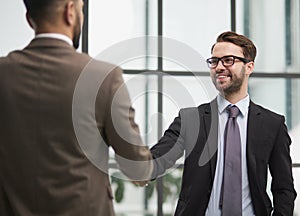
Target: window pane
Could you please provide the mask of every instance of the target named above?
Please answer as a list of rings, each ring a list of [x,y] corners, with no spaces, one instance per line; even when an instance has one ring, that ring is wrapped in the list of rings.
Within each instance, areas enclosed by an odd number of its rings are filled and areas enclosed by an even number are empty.
[[[285,79],[281,78],[253,78],[253,77],[249,79],[249,93],[251,97],[251,98],[254,102],[263,106],[273,111],[281,114],[286,115],[287,111],[286,102],[287,104],[286,91],[286,86]]]
[[[258,0],[250,1],[250,35],[253,40],[257,46],[258,52],[256,64],[256,70],[266,72],[282,72],[285,70],[286,60],[286,55],[285,20],[285,1],[281,0],[277,1],[275,5],[273,0],[262,1]]]
[[[170,124],[178,114],[179,110],[186,107],[196,107],[203,103],[211,101],[217,94],[217,92],[212,83],[210,77],[182,76],[170,76],[166,75],[163,79],[163,114],[164,118],[163,125],[163,130],[166,130]]]
[[[291,72],[298,73],[300,72],[299,54],[300,49],[299,40],[300,42],[299,25],[300,20],[299,17],[299,0],[278,0],[275,5],[273,0],[268,0],[263,1],[257,0],[244,0],[242,1],[237,1],[237,31],[242,33],[251,38],[257,46],[256,71],[262,72],[277,73]]]
[[[157,119],[160,115],[157,115],[157,97],[158,93],[157,88],[157,76],[144,74],[132,75],[124,74],[124,79],[128,89],[132,102],[133,106],[135,109],[135,120],[138,125],[144,142],[149,146],[151,146],[156,143],[158,139],[157,134]],[[146,190],[150,190],[156,185],[155,181],[150,183],[147,188],[134,186],[131,182],[121,179],[117,181],[124,183],[124,188],[120,187],[118,190],[118,183],[112,182],[113,191],[119,190],[118,199],[120,196],[120,192],[123,196],[122,202],[117,202],[117,196],[114,200],[114,206],[117,215],[127,216],[156,215],[157,207],[157,193],[155,189],[149,199],[145,199]],[[119,171],[110,169],[110,173],[114,176],[123,175],[120,173],[116,173]],[[112,157],[113,153],[114,152],[110,152]]]
[[[300,79],[293,79],[291,82],[291,96],[292,94],[291,106],[292,106],[290,110],[292,114],[292,126],[295,127],[299,126],[300,124],[300,112],[299,114],[300,106]]]
[[[161,116],[157,112],[158,103],[157,76],[149,75],[145,75],[139,74],[141,75],[124,75],[125,81],[128,88],[129,92],[136,115],[136,123],[138,123],[143,140],[147,145],[151,146],[157,143],[158,138],[157,127],[158,122],[157,118]]]
[[[290,133],[292,140],[291,152],[293,161],[293,163],[300,163],[300,116],[299,112],[300,108],[300,79],[296,79],[291,82],[292,86],[291,88],[292,94],[292,99],[290,112],[291,112],[292,127],[291,128]]]
[[[290,28],[291,34],[291,64],[289,70],[291,72],[300,73],[300,1],[298,0],[292,0],[291,3],[291,26],[290,24],[291,30]]]
[[[1,3],[0,12],[2,18],[0,19],[1,37],[0,35],[1,41],[0,56],[6,55],[11,51],[17,49],[21,49],[25,47],[30,41],[34,35],[33,31],[30,27],[26,20],[26,15],[25,17],[26,10],[23,1],[5,1]]]
[[[127,41],[137,37],[143,37],[146,35],[150,35],[157,36],[157,5],[156,1],[138,0],[91,0],[89,3],[89,51],[90,55],[97,56],[105,51],[110,56],[106,56],[110,62],[118,64],[121,62],[114,62],[114,58],[121,58],[118,56],[122,55],[126,56],[126,52],[134,52],[134,49],[141,49],[145,51],[149,45],[148,46],[146,38],[139,47],[134,45],[122,51],[122,47]],[[156,59],[150,59],[150,63],[146,61],[145,56],[135,56],[130,59],[123,59],[123,69],[156,69]],[[109,52],[112,48],[119,51],[115,51]]]
[[[205,1],[205,2],[197,0],[190,0],[188,3],[181,0],[165,0],[163,7],[163,36],[171,38],[181,42],[194,49],[205,59],[209,57],[211,47],[219,33],[226,30],[230,30],[230,1],[218,0]],[[165,61],[164,64],[164,70],[186,70],[186,68],[182,68],[177,64]],[[203,70],[203,68],[198,68],[198,70]]]
[[[291,156],[294,163],[300,163],[300,144],[300,118],[299,114],[300,104],[300,79],[295,79],[290,82],[288,79],[278,78],[250,78],[250,85],[249,90],[251,98],[254,102],[259,104],[271,110],[281,114],[285,116],[290,135],[292,139],[291,152]]]
[[[117,216],[129,216],[156,215],[157,207],[157,194],[154,188],[153,192],[147,200],[146,198],[146,190],[150,190],[155,186],[155,182],[149,183],[148,187],[140,187],[136,186],[125,178],[121,172],[115,169],[110,169],[110,173],[111,179],[112,190],[114,194],[114,208]]]

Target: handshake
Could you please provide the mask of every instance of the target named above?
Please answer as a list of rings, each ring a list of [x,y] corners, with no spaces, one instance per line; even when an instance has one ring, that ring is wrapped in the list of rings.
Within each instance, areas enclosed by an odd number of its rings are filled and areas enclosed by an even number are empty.
[[[143,187],[146,186],[147,187],[150,182],[151,181],[132,181],[133,184],[137,186]]]

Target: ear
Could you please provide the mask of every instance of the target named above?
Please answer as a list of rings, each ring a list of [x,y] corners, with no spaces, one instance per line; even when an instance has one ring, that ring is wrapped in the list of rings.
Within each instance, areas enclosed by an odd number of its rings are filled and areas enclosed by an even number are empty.
[[[66,5],[64,11],[64,17],[65,21],[67,24],[68,25],[73,25],[75,22],[76,17],[75,10],[75,6],[73,1],[69,1]]]
[[[246,64],[246,74],[251,75],[254,69],[254,62],[252,61]]]
[[[33,21],[29,15],[28,11],[27,13],[26,11],[26,19],[31,28],[35,30],[35,25]]]

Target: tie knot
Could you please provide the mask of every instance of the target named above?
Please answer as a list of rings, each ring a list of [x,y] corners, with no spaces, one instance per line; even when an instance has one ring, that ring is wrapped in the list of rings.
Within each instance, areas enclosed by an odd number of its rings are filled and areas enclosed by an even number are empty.
[[[227,110],[229,114],[229,118],[236,118],[239,114],[240,111],[238,107],[234,105],[232,106],[227,107]]]

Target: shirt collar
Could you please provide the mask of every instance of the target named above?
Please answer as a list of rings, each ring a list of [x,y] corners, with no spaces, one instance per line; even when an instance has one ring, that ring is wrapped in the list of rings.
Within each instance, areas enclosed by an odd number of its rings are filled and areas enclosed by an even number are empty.
[[[245,116],[247,114],[250,102],[249,94],[244,98],[236,103],[237,104],[232,104],[228,101],[222,96],[219,94],[217,97],[218,108],[219,114],[223,113],[228,106],[229,105],[236,105],[239,109],[242,115]]]
[[[57,33],[40,33],[42,34],[38,34],[34,37],[37,38],[53,38],[62,40],[66,42],[72,46],[73,46],[73,43],[71,39],[65,35]]]

